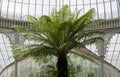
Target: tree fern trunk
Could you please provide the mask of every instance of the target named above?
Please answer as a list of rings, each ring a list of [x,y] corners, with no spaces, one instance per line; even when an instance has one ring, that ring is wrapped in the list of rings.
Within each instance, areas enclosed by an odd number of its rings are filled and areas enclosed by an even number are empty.
[[[67,57],[59,57],[57,63],[57,68],[58,74],[57,72],[57,77],[68,77],[68,64]]]

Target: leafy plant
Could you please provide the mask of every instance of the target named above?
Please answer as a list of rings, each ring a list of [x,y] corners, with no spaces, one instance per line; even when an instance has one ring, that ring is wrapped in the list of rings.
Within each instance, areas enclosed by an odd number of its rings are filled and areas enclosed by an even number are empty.
[[[14,51],[18,53],[14,56],[20,58],[32,57],[38,60],[44,57],[45,59],[48,55],[51,56],[55,56],[57,59],[56,65],[57,71],[57,77],[68,77],[68,61],[67,59],[68,55],[66,54],[73,52],[72,50],[75,48],[85,48],[85,45],[91,44],[97,42],[104,41],[103,39],[98,36],[98,37],[94,35],[101,34],[104,32],[96,31],[86,31],[85,28],[89,26],[92,23],[94,14],[94,9],[90,9],[87,13],[81,16],[80,15],[80,11],[75,12],[71,12],[71,11],[67,5],[65,5],[58,11],[55,9],[54,8],[49,16],[45,15],[44,15],[37,19],[37,18],[31,16],[27,16],[29,17],[31,29],[26,29],[19,26],[16,26],[15,29],[20,32],[22,33],[26,40],[30,41],[29,42],[28,44],[14,46]]]
[[[81,77],[79,76],[84,77],[85,74],[86,76],[87,77],[92,77],[96,76],[93,71],[95,71],[93,70],[98,68],[96,67],[93,68],[95,69],[89,69],[94,66],[91,66],[93,65],[86,67],[84,67],[84,62],[87,61],[92,62],[90,61],[89,60],[89,59],[84,58],[76,54],[71,53],[73,54],[69,55],[68,65],[69,75],[68,73],[69,77]],[[36,65],[37,69],[32,69],[35,71],[30,72],[28,77],[56,77],[57,75],[57,70],[55,65],[57,58],[53,57],[50,57],[50,56],[45,59],[47,59],[46,62],[41,61],[40,59],[39,64],[37,67]],[[82,62],[80,64],[80,61],[84,61]],[[94,62],[91,63],[95,64],[94,63]]]

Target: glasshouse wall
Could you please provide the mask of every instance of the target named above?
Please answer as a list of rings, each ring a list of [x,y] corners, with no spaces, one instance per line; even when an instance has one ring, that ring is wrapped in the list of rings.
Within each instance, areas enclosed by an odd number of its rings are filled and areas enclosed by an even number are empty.
[[[42,59],[41,61],[34,61],[34,60],[29,58],[29,59],[18,61],[17,69],[15,68],[16,66],[15,64],[17,63],[15,62],[11,64],[7,67],[1,72],[0,77],[55,77],[57,72],[56,71],[56,65],[55,67],[56,58],[52,57],[48,56],[50,57],[47,57],[47,61],[46,59]],[[70,54],[69,59],[69,71],[70,75],[68,76],[73,77],[100,77],[100,65],[96,63],[96,62],[91,59],[88,58],[84,56],[83,58],[83,56],[79,57],[78,55],[74,55]],[[118,71],[114,68],[106,66],[105,65],[105,69],[104,71],[105,77],[119,77],[119,75]],[[14,73],[17,73],[17,76],[15,76],[16,74]],[[18,70],[17,71],[17,72],[14,71]]]

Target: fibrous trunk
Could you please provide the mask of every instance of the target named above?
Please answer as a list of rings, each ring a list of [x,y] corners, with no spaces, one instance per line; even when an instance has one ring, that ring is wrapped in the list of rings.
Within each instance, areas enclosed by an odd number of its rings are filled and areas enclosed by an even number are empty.
[[[58,74],[57,72],[57,77],[68,77],[68,66],[67,57],[59,57],[57,63],[57,68]]]

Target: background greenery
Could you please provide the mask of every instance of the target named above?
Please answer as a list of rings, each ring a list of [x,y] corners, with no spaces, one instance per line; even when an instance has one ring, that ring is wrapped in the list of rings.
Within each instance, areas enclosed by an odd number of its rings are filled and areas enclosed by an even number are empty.
[[[69,64],[69,68],[68,66],[69,72],[69,77],[94,77],[96,76],[95,71],[96,70],[98,70],[99,69],[96,63],[91,60],[88,58],[84,56],[85,57],[75,54],[69,54],[68,60]],[[48,56],[47,59],[43,59],[40,61],[39,62],[39,66],[37,70],[35,68],[35,71],[30,73],[29,76],[30,77],[55,77],[57,76],[57,72],[56,63],[57,59],[54,57]],[[94,63],[91,63],[92,62]],[[87,63],[89,64],[86,64]]]

